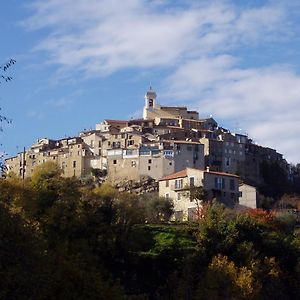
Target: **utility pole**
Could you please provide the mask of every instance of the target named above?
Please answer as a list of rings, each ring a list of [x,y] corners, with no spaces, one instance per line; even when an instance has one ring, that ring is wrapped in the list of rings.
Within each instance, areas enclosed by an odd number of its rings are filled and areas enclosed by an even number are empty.
[[[26,150],[24,146],[23,150],[22,161],[22,177],[23,181],[25,177],[25,165],[26,163],[25,158]]]

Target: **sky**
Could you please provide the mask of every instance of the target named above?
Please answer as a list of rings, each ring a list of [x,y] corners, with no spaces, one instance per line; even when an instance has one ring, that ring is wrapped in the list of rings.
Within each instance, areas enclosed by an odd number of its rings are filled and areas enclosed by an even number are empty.
[[[0,134],[1,151],[5,151],[10,156],[35,143],[37,139],[45,137],[55,139],[76,135],[84,129],[95,128],[95,124],[105,119],[126,119],[141,117],[145,94],[150,84],[157,93],[157,102],[164,105],[184,105],[193,110],[198,110],[202,118],[212,116],[220,125],[234,132],[247,134],[259,145],[274,148],[292,163],[300,163],[300,25],[300,0],[281,1],[245,0],[241,1],[143,0],[12,0],[8,1],[0,0],[0,62],[4,63],[12,57],[18,62],[7,71],[7,75],[12,76],[14,81],[0,84],[0,113],[12,119],[12,124],[2,124],[3,130]]]

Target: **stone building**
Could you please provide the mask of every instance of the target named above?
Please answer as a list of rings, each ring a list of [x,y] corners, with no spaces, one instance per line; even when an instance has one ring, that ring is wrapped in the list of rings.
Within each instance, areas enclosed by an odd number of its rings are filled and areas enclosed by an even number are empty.
[[[143,143],[138,147],[130,149],[129,148],[109,149],[108,152],[108,179],[112,182],[116,182],[124,180],[138,180],[142,176],[148,176],[157,180],[164,176],[183,169],[187,167],[198,168],[204,168],[204,148],[202,144],[198,142],[180,141],[169,141],[164,141]]]
[[[145,104],[143,112],[143,118],[146,120],[151,119],[155,119],[156,117],[163,118],[175,118],[180,119],[178,118],[193,119],[198,119],[199,117],[199,113],[195,111],[191,111],[187,110],[187,107],[160,106],[156,102],[157,95],[155,91],[150,87],[145,96]]]
[[[255,209],[257,206],[258,193],[256,187],[243,183],[242,182],[239,186],[239,205],[243,206],[242,207]]]
[[[141,176],[149,176],[157,180],[167,175],[189,168],[203,169],[209,167],[211,171],[221,172],[238,175],[242,178],[244,182],[257,187],[263,183],[261,168],[262,163],[276,163],[286,171],[287,175],[290,169],[288,164],[276,150],[256,145],[247,135],[232,133],[228,130],[219,126],[213,118],[199,118],[199,112],[187,110],[187,107],[161,106],[156,102],[156,92],[150,87],[145,96],[145,104],[143,112],[143,119],[119,120],[106,119],[96,125],[96,129],[81,132],[78,137],[59,139],[61,140],[41,139],[27,150],[13,157],[6,159],[6,164],[9,172],[13,172],[21,177],[30,177],[35,166],[49,160],[55,162],[62,168],[64,176],[88,176],[92,169],[107,170],[109,180],[115,182],[121,180],[137,180]]]
[[[233,174],[190,168],[185,169],[164,177],[159,180],[159,196],[173,200],[175,213],[174,216],[175,220],[193,220],[200,215],[203,202],[200,200],[191,199],[190,189],[196,187],[203,187],[207,195],[207,200],[211,200],[215,199],[220,202],[230,207],[234,207],[237,202],[238,204],[239,189],[239,177]]]
[[[80,137],[75,137],[73,138],[69,138],[58,140],[40,139],[26,151],[20,153],[14,157],[6,160],[6,166],[9,173],[14,173],[22,178],[26,178],[31,176],[36,166],[49,161],[56,163],[62,170],[62,176],[67,177],[73,177],[71,176],[81,177],[89,173],[91,168],[91,162],[93,155],[88,147]]]

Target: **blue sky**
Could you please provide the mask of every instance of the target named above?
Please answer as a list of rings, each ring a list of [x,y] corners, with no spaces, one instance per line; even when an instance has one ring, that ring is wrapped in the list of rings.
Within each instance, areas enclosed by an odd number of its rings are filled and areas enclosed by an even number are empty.
[[[17,64],[7,72],[14,77],[13,82],[0,85],[0,105],[2,113],[12,118],[14,123],[4,126],[0,139],[1,147],[10,155],[14,155],[24,146],[28,147],[38,139],[44,137],[55,138],[76,135],[83,129],[94,128],[95,124],[106,118],[126,119],[141,116],[145,92],[151,82],[158,95],[158,102],[167,105],[186,105],[192,109],[197,109],[202,117],[212,115],[222,125],[234,131],[247,133],[259,144],[277,149],[291,162],[300,162],[300,64],[299,60],[300,46],[300,1],[223,1],[103,0],[46,0],[28,1],[9,0],[0,3],[1,36],[0,59],[2,63],[11,58],[16,58]]]

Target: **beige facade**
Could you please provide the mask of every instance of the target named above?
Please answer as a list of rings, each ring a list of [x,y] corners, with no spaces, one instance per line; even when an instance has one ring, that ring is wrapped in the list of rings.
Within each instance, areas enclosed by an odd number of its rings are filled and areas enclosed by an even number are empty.
[[[197,111],[190,111],[185,107],[161,106],[156,103],[157,94],[150,87],[145,96],[145,104],[143,114],[143,119],[121,120],[106,119],[102,122],[96,125],[96,130],[83,131],[78,137],[57,140],[41,139],[26,151],[6,160],[8,172],[13,172],[22,177],[30,177],[36,166],[47,161],[56,162],[63,170],[65,176],[86,176],[94,169],[107,170],[109,179],[114,181],[129,179],[135,180],[142,176],[149,176],[158,180],[167,175],[188,168],[202,169],[209,167],[211,171],[221,172],[239,175],[245,182],[258,186],[264,182],[261,173],[261,164],[265,162],[278,164],[289,174],[289,165],[276,150],[256,145],[245,135],[232,133],[228,130],[219,126],[213,118],[200,119]]]
[[[9,173],[13,173],[22,178],[30,177],[34,171],[35,166],[39,165],[46,162],[55,162],[62,170],[62,175],[65,177],[70,177],[74,176],[79,177],[89,174],[91,170],[91,161],[93,156],[89,149],[82,139],[78,137],[73,138],[69,138],[56,141],[45,139],[41,139],[28,150],[19,154],[17,157],[6,159],[6,165]]]
[[[257,189],[253,186],[244,183],[239,185],[239,205],[241,205],[241,206],[254,209],[257,208]]]
[[[145,104],[143,112],[143,117],[145,120],[159,118],[163,118],[170,119],[175,118],[180,119],[178,118],[191,119],[198,119],[200,114],[196,111],[189,111],[188,112],[187,107],[177,107],[165,106],[161,106],[156,103],[156,100],[157,96],[154,90],[150,87],[145,96]]]
[[[175,213],[174,218],[177,220],[193,220],[198,216],[202,206],[202,202],[190,198],[190,187],[202,187],[207,192],[207,196],[210,200],[215,199],[223,203],[228,206],[232,207],[238,202],[238,189],[239,177],[235,175],[219,172],[207,171],[189,168],[188,168],[160,179],[159,184],[159,196],[172,199],[174,203],[174,207]]]
[[[204,167],[203,145],[195,142],[177,141],[165,141],[149,144],[141,144],[138,149],[112,149],[108,150],[108,177],[111,182],[115,182],[125,180],[137,180],[142,176],[148,176],[157,180],[167,175],[183,169],[187,167],[191,167],[200,169]]]

